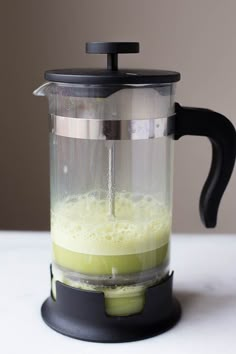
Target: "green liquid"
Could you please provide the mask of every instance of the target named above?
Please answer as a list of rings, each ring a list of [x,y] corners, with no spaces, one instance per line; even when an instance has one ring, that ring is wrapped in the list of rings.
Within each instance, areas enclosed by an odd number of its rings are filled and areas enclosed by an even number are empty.
[[[110,298],[106,296],[106,292],[104,292],[105,296],[105,305],[106,313],[111,316],[127,316],[133,314],[140,313],[142,310],[145,303],[145,289],[141,289],[143,290],[137,290],[136,294],[127,294],[127,296],[115,296],[112,298]]]
[[[104,255],[93,255],[80,253],[68,250],[53,243],[53,254],[55,263],[69,270],[90,275],[96,275],[127,274],[141,272],[161,265],[168,257],[168,243],[157,249],[150,251],[137,254],[119,255],[114,255],[110,256]]]
[[[105,310],[108,315],[117,316],[126,316],[140,312],[143,308],[145,301],[145,288],[154,284],[155,277],[145,284],[121,285],[115,287],[83,283],[78,275],[78,280],[70,280],[66,274],[66,270],[90,276],[112,276],[114,280],[116,275],[130,275],[147,271],[168,263],[169,250],[170,216],[169,212],[165,205],[159,203],[154,197],[142,195],[138,196],[130,193],[116,193],[115,200],[115,217],[108,216],[108,201],[99,197],[99,192],[92,192],[87,194],[67,198],[54,206],[51,216],[51,229],[53,244],[53,253],[54,263],[62,268],[59,275],[53,272],[53,294],[56,299],[55,282],[58,280],[70,286],[89,291],[99,291],[104,293],[105,305]]]

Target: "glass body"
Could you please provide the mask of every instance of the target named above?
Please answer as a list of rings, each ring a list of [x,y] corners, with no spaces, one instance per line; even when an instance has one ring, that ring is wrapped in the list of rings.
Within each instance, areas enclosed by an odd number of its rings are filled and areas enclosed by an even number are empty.
[[[103,291],[105,296],[106,312],[110,315],[128,315],[142,311],[145,299],[145,288],[162,280],[169,273],[169,255],[171,224],[172,174],[173,154],[173,141],[165,130],[160,136],[147,138],[143,130],[147,121],[151,124],[155,124],[159,127],[170,119],[174,111],[174,86],[170,84],[155,86],[103,87],[48,83],[35,93],[47,95],[49,100],[50,138],[51,231],[53,250],[53,279],[61,281],[69,285],[92,291]],[[94,125],[106,121],[124,121],[128,120],[133,130],[129,138],[106,139],[93,133]],[[90,126],[82,132],[81,123],[89,120]],[[52,292],[56,298],[55,285]]]

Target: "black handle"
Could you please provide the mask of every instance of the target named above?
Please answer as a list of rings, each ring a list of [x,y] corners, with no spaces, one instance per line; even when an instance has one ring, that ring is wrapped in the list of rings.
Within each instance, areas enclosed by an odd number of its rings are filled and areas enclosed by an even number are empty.
[[[176,114],[176,118],[174,132],[174,139],[178,139],[185,135],[205,136],[210,139],[212,146],[212,161],[209,174],[203,187],[200,199],[200,213],[202,221],[207,228],[212,228],[216,226],[218,209],[221,199],[229,181],[233,170],[236,156],[236,132],[234,127],[230,121],[224,116],[216,112],[207,109],[199,108],[182,107],[177,102],[175,106]]]
[[[86,45],[86,53],[95,54],[107,54],[107,69],[114,71],[118,71],[118,54],[121,53],[139,53],[139,43],[137,42],[87,42]]]

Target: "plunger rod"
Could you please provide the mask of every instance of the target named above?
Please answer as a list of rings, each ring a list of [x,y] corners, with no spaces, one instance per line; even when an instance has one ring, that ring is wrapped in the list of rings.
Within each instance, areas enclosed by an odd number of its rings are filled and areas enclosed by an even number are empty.
[[[108,200],[109,216],[115,216],[115,197],[114,178],[114,148],[115,150],[114,142],[110,141],[108,143]]]

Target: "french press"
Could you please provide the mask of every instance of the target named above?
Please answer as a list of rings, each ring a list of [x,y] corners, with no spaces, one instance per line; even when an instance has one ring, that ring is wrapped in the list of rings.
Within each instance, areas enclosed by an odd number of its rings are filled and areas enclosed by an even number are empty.
[[[107,69],[63,69],[46,71],[45,78],[48,82],[35,91],[35,95],[49,97],[50,150],[51,229],[53,256],[51,268],[51,295],[42,305],[42,315],[45,322],[55,330],[69,336],[89,341],[108,342],[119,342],[136,340],[164,332],[173,326],[180,317],[180,305],[172,294],[173,273],[169,268],[169,254],[172,211],[173,148],[174,142],[184,135],[207,136],[212,143],[212,164],[200,198],[200,213],[204,225],[209,228],[215,227],[219,203],[230,178],[234,166],[236,151],[236,132],[229,120],[220,114],[207,109],[183,107],[174,101],[175,83],[180,80],[180,74],[174,71],[118,69],[118,53],[139,53],[139,44],[135,42],[93,42],[85,44],[87,53],[107,54]]]

